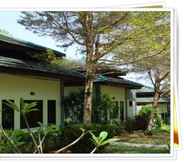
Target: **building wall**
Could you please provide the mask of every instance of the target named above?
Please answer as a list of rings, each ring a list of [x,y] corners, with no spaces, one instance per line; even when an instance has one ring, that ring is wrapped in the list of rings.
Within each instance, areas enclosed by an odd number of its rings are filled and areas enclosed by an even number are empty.
[[[20,98],[22,98],[26,100],[43,100],[43,123],[47,125],[47,115],[48,117],[47,110],[47,100],[56,100],[56,124],[59,125],[61,124],[61,112],[60,85],[60,81],[58,80],[48,78],[28,76],[14,75],[0,73],[0,102],[4,99],[10,99],[14,100],[17,105],[20,105]],[[20,126],[20,112],[15,112],[14,123],[14,128],[19,130]],[[30,91],[35,93],[35,95],[30,95]],[[1,102],[0,104],[0,111],[2,108],[2,103]]]
[[[107,94],[111,97],[115,97],[113,98],[117,101],[125,101],[125,88],[110,86],[106,85],[102,85],[101,88],[102,95],[103,94]]]
[[[74,93],[79,92],[85,88],[82,86],[66,86],[68,87],[64,87],[64,96],[69,96],[70,93]]]
[[[161,113],[166,113],[167,111],[167,103],[159,103],[159,107],[158,112]]]
[[[122,100],[124,103],[124,108],[127,107],[127,113],[126,115],[124,110],[124,119],[128,118],[132,118],[133,116],[133,110],[132,106],[129,105],[128,92],[128,90],[127,89],[123,87],[119,87],[104,85],[103,86],[102,84],[101,89],[102,94],[108,94],[109,96],[114,98],[114,100],[119,102],[119,104]]]
[[[167,113],[167,103],[159,103],[157,111],[159,113]],[[139,104],[139,105],[138,107],[137,105],[137,115],[138,113],[144,106],[144,105]],[[148,103],[147,105],[152,105],[152,103]]]
[[[107,85],[100,85],[100,91],[102,94],[106,94],[113,98],[114,98],[114,100],[119,102],[119,104],[121,100],[122,101],[124,102],[124,107],[127,106],[127,116],[128,118],[132,118],[133,116],[133,109],[130,105],[129,107],[129,100],[126,99],[126,89],[122,87],[119,87]],[[78,92],[84,88],[83,86],[72,86],[70,87],[64,87],[64,96],[68,96],[70,93],[74,92]],[[127,104],[125,103],[126,101],[127,103]],[[123,115],[126,116],[126,114]]]

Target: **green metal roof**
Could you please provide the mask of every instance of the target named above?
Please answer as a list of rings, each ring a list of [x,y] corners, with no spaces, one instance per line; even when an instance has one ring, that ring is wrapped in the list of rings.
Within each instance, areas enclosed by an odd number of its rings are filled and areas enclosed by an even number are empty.
[[[35,44],[31,42],[26,41],[15,38],[14,38],[7,36],[6,36],[2,34],[0,34],[0,41],[3,42],[4,42],[15,45],[28,48],[40,51],[44,51],[48,50],[48,49],[53,51],[56,55],[61,57],[64,56],[65,56],[65,54],[61,52],[45,47],[40,45]]]
[[[100,83],[104,84],[102,83],[112,84],[123,85],[131,89],[138,89],[142,87],[143,87],[143,85],[129,80],[122,78],[118,77],[118,78],[109,77],[101,75],[99,75],[95,81],[95,83]]]
[[[33,71],[45,73],[54,74],[60,76],[66,76],[70,77],[71,76],[75,77],[80,78],[82,82],[83,82],[85,78],[84,74],[81,73],[76,70],[67,69],[62,67],[57,66],[53,66],[50,64],[43,62],[30,61],[21,59],[14,58],[10,57],[0,56],[0,68],[16,69],[21,70]],[[98,75],[98,76],[95,81],[95,83],[101,83],[105,84],[107,83],[114,84],[123,85],[129,88],[135,89],[137,88],[141,88],[142,86],[141,84],[137,83],[121,78],[106,76],[102,75]],[[13,38],[0,34],[0,42],[4,42],[4,43],[16,45],[22,47],[28,48],[40,51],[50,49],[30,42],[24,41],[17,39]],[[58,56],[64,56],[66,55],[62,53],[54,50],[52,51]]]
[[[58,66],[54,66],[50,64],[41,62],[26,61],[18,59],[10,58],[2,56],[0,56],[0,68],[15,69],[20,70],[33,71],[52,74],[58,75],[58,77],[62,76],[66,76],[70,77],[71,76],[83,79],[84,78],[82,74],[73,70],[65,69],[67,68],[62,68]]]

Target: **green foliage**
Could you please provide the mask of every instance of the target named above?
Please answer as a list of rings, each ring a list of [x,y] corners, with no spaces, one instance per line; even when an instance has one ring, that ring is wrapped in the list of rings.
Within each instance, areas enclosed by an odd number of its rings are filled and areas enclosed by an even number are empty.
[[[161,117],[157,114],[155,114],[155,120],[154,118],[155,122],[155,127],[154,128],[156,129],[161,127],[162,123]]]
[[[113,99],[108,95],[104,95],[100,97],[100,100],[95,100],[95,97],[93,97],[93,114],[92,118],[94,123],[110,123],[108,122],[115,123],[119,123],[118,115],[118,111],[119,107],[118,107]],[[82,90],[78,92],[75,92],[69,94],[69,95],[64,98],[64,104],[65,116],[65,120],[66,124],[72,124],[81,123],[83,120],[83,109],[84,91]]]
[[[44,152],[48,152],[52,150],[57,150],[55,149],[60,148],[61,135],[62,135],[63,130],[58,128],[54,125],[52,125],[48,127],[43,127],[43,126],[34,130],[34,134],[35,138],[38,142],[39,138],[39,136],[43,136],[46,135],[46,137],[43,144],[43,150]],[[22,130],[5,130],[5,131],[7,135],[14,143],[18,149],[20,153],[33,153],[35,150],[35,148],[31,137],[28,131]],[[1,141],[0,139],[0,153],[17,153],[17,152],[10,141],[6,138],[2,132],[0,134]]]
[[[116,122],[115,119],[118,119],[118,111],[119,107],[116,104],[114,100],[115,99],[112,99],[109,95],[105,94],[100,97],[100,100],[97,101],[93,100],[93,112],[94,110],[93,117],[93,121],[99,123],[105,123],[112,122]]]
[[[170,133],[170,125],[165,124],[161,124],[160,130],[161,129],[163,131],[165,131],[169,133]]]
[[[105,146],[105,140],[107,137],[107,131],[108,133],[108,138],[112,138],[113,136],[118,135],[121,131],[119,126],[115,125],[111,125],[105,124],[107,125],[95,124],[90,126],[82,125],[84,124],[72,125],[68,126],[63,129],[59,128],[54,125],[51,125],[47,127],[42,125],[38,128],[34,129],[34,136],[37,142],[38,140],[39,142],[39,138],[45,136],[45,138],[43,141],[43,152],[46,153],[55,151],[69,144],[78,138],[81,134],[81,128],[87,130],[85,131],[90,131],[96,136],[98,136],[100,142],[101,141]],[[28,131],[22,130],[6,130],[7,135],[12,139],[18,148],[21,153],[32,153],[35,151],[35,147],[32,139]],[[87,133],[82,139],[70,148],[68,149],[73,153],[88,153],[92,151],[96,146],[91,139],[91,134]],[[1,132],[0,135],[1,138],[0,143],[0,153],[16,153],[15,149],[14,148],[10,142]]]
[[[135,124],[138,124],[136,123],[135,123],[135,119],[127,119],[124,124],[124,126],[125,130],[129,132],[129,133],[133,133],[133,132],[135,129]]]
[[[20,110],[19,108],[14,102],[10,100],[5,100],[8,102],[5,102],[6,105],[16,111],[20,111],[22,114],[26,114],[33,111],[39,111],[37,110],[39,109],[35,108],[37,104],[37,102],[25,103],[23,98],[20,98]]]
[[[65,124],[80,123],[82,122],[83,118],[83,104],[84,96],[84,92],[82,89],[81,91],[73,93],[70,93],[68,97],[67,95],[64,99],[64,102]]]
[[[127,119],[127,121],[125,123],[125,130],[126,130],[131,133],[135,130],[146,130],[148,126],[151,114],[154,110],[154,108],[150,105],[144,105],[146,106],[142,107],[141,111],[140,109],[138,116],[137,114],[134,119]],[[157,124],[159,125],[159,120]]]
[[[144,117],[149,118],[151,114],[154,110],[154,108],[150,105],[147,105],[143,106],[139,112],[139,115]]]
[[[27,132],[20,130],[8,130],[4,132],[6,133],[6,135],[10,138],[8,139],[1,131],[0,136],[1,137],[0,144],[0,153],[17,153],[17,151],[26,153],[27,152],[31,152],[33,151],[33,147],[32,140],[28,132]],[[18,149],[19,150],[15,149],[15,148],[12,144],[9,139],[11,139],[14,143]]]
[[[105,144],[103,143],[106,141],[108,134],[106,131],[102,131],[102,133],[101,131],[98,137],[96,137],[91,131],[90,133],[92,137],[93,143],[98,147],[99,147]]]
[[[105,131],[101,131],[103,132],[100,132],[99,136],[94,136],[96,135],[91,132],[90,133],[92,137],[92,140],[96,147],[93,149],[91,153],[93,153],[99,149],[99,148],[104,146],[110,143],[111,142],[113,141],[111,140],[116,141],[112,139],[108,139],[108,133]]]
[[[54,52],[50,49],[47,49],[47,51],[43,53],[41,53],[31,54],[31,57],[43,62],[50,63],[51,63],[57,60],[58,59]]]
[[[64,128],[62,136],[62,146],[64,146],[70,143],[80,136],[81,132],[80,128],[82,128],[93,133],[95,136],[99,136],[100,132],[108,132],[108,138],[112,138],[113,136],[118,135],[121,131],[121,130],[120,126],[107,124],[94,124],[88,125],[80,124],[76,124],[74,125],[70,125],[65,128]],[[76,153],[88,153],[92,151],[96,146],[94,142],[91,139],[91,134],[89,133],[87,133],[79,142],[70,148],[71,152]],[[104,137],[102,133],[101,136],[102,136]],[[101,138],[103,137],[99,137]]]

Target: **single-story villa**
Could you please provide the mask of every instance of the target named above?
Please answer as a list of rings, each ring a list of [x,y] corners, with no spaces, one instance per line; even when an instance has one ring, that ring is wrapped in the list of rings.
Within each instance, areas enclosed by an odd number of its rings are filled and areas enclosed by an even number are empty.
[[[72,71],[73,70],[60,69],[50,66],[48,63],[39,61],[36,57],[32,57],[32,55],[38,54],[46,52],[47,48],[30,43],[26,42],[0,35],[0,113],[0,124],[6,129],[16,129],[25,128],[25,124],[20,114],[20,112],[14,111],[5,104],[6,100],[10,100],[14,101],[18,105],[20,105],[20,98],[24,98],[25,102],[37,101],[37,108],[40,110],[31,112],[28,116],[29,122],[31,127],[37,126],[37,122],[41,122],[46,125],[50,123],[55,124],[59,126],[62,122],[62,99],[64,95],[64,81],[77,80],[83,79],[83,77],[80,73]],[[65,54],[53,50],[56,56],[61,58],[65,56]]]
[[[154,90],[152,87],[145,86],[140,89],[132,90],[132,96],[134,97],[132,97],[136,104],[136,114],[138,114],[141,109],[146,105],[152,105],[153,102]],[[159,101],[159,103],[158,107],[157,112],[163,120],[170,120],[168,119],[170,112],[170,104],[169,97],[163,96],[162,96]]]
[[[125,79],[118,76],[114,76],[107,75],[109,76],[103,76],[99,75],[96,79],[94,83],[94,95],[95,99],[97,102],[101,100],[99,99],[105,95],[108,95],[115,103],[118,108],[116,119],[120,121],[124,121],[129,118],[133,118],[135,115],[135,108],[133,105],[133,101],[130,97],[131,91],[133,89],[138,89],[142,87],[142,85]],[[84,90],[84,82],[77,83],[75,82],[71,82],[73,83],[69,83],[65,84],[64,89],[64,96],[67,96],[71,94],[72,93],[76,93],[80,91]],[[111,120],[110,115],[107,120]],[[73,113],[73,115],[74,117],[75,113]],[[100,117],[103,118],[103,117],[104,116]]]
[[[35,127],[38,126],[38,122],[41,122],[45,125],[51,124],[62,125],[64,121],[64,115],[63,98],[73,91],[77,91],[84,87],[84,81],[85,79],[83,74],[77,71],[54,67],[44,61],[40,61],[37,57],[32,57],[38,54],[42,54],[49,49],[32,43],[0,35],[0,124],[6,129],[20,129],[25,128],[25,124],[20,112],[14,111],[6,105],[6,100],[11,100],[20,106],[20,98],[23,98],[26,103],[36,101],[38,111],[30,112],[27,116],[31,127]],[[122,120],[126,120],[127,117],[131,117],[135,112],[132,106],[132,102],[129,98],[129,93],[131,89],[138,89],[142,87],[140,84],[126,80],[119,77],[109,76],[101,77],[101,76],[96,78],[95,85],[95,93],[99,96],[102,94],[108,94],[115,99],[122,109],[119,112],[119,116]],[[53,50],[52,50],[57,57],[63,58],[66,54]]]

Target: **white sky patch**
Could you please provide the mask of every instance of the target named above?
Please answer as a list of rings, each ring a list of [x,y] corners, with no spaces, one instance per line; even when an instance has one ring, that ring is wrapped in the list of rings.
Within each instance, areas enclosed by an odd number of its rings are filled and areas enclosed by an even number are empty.
[[[135,72],[131,72],[129,73],[125,76],[123,76],[123,78],[136,82],[142,84],[146,86],[153,87],[153,86],[149,77],[147,73],[146,72],[142,73],[144,72],[141,73]]]

